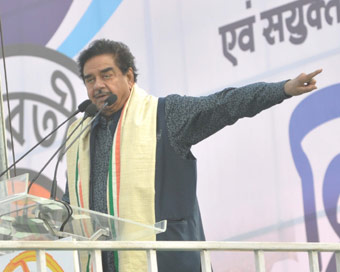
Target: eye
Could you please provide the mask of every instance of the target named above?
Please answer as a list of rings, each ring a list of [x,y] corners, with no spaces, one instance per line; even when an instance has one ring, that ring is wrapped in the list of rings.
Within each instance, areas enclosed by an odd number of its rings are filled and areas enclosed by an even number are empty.
[[[105,79],[109,79],[111,76],[111,74],[107,73],[109,74],[104,74],[103,77]]]
[[[90,84],[94,82],[94,78],[90,77],[92,78],[86,78],[85,81],[86,84]]]

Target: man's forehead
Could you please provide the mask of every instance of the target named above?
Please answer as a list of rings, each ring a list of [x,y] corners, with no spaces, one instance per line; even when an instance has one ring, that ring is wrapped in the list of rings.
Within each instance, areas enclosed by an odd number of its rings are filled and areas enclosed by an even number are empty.
[[[112,66],[101,69],[95,70],[97,71],[91,70],[93,71],[89,70],[88,72],[84,71],[84,76],[85,78],[93,75],[96,73],[100,73],[101,74],[106,73],[110,71],[114,71],[114,67],[110,67]]]
[[[95,56],[91,58],[87,61],[86,62],[84,66],[84,74],[92,73],[97,72],[101,72],[107,70],[113,70],[117,67],[116,66],[114,59],[112,55],[104,54],[106,55],[101,55]]]

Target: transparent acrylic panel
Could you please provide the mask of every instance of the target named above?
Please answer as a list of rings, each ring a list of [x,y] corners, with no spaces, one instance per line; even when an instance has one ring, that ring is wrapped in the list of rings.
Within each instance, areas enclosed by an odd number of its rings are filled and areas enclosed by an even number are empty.
[[[25,195],[21,194],[14,197],[1,200],[0,211],[0,240],[54,240],[66,237],[72,237],[77,240],[147,240],[150,236],[166,231],[166,221],[159,222],[152,226],[141,224],[128,220],[72,206],[65,205],[60,202],[31,195]]]
[[[3,200],[4,200],[15,197],[21,196],[26,194],[28,186],[28,174],[24,174],[8,179],[0,180],[0,205]]]

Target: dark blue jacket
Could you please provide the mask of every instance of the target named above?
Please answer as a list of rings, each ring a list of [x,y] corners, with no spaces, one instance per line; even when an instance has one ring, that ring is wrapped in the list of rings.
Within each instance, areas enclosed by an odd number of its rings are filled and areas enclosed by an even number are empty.
[[[163,220],[167,220],[167,229],[165,233],[157,234],[157,241],[192,241],[205,240],[198,203],[196,195],[196,182],[197,178],[196,163],[196,158],[186,159],[181,157],[175,152],[170,144],[168,136],[168,131],[165,120],[165,106],[164,99],[160,98],[158,103],[157,128],[156,170],[155,185],[155,202],[156,222]],[[199,252],[195,251],[173,252],[175,251],[157,251],[158,270],[161,272],[182,272],[191,272],[200,271],[200,257]]]

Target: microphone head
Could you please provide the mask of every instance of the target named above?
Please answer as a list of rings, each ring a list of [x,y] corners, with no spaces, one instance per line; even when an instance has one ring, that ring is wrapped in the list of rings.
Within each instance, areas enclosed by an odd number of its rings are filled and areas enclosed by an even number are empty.
[[[108,98],[105,100],[105,104],[108,106],[109,106],[115,103],[117,99],[117,96],[114,94],[110,94]]]
[[[97,112],[97,108],[95,104],[91,103],[92,104],[88,105],[85,111],[85,116],[88,117],[93,117]]]
[[[78,105],[78,108],[79,112],[84,112],[91,103],[92,103],[90,99],[88,99],[82,102],[82,103]]]

